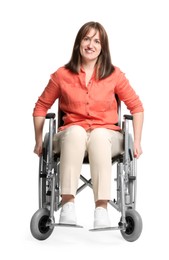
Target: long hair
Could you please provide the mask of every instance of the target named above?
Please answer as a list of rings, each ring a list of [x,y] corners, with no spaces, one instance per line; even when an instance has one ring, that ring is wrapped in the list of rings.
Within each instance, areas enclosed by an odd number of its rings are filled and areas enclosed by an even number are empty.
[[[91,21],[91,22],[86,23],[81,27],[76,36],[73,48],[72,55],[70,61],[64,66],[68,69],[74,73],[78,74],[81,64],[80,44],[83,39],[87,34],[90,30],[92,28],[99,32],[101,44],[101,52],[98,58],[96,65],[96,76],[98,80],[108,77],[114,70],[114,67],[111,61],[111,57],[109,47],[108,37],[106,32],[104,28],[100,23]]]

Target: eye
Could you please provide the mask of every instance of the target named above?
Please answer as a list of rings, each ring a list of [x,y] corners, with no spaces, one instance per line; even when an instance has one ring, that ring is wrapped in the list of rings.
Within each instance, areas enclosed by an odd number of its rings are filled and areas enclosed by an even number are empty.
[[[88,41],[89,39],[90,38],[86,36],[82,39],[85,41]]]
[[[96,39],[95,42],[95,43],[100,44],[100,40]]]

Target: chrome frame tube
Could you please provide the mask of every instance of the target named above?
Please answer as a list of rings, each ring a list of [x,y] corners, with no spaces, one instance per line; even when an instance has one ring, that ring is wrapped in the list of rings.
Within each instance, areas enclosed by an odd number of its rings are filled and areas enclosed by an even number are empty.
[[[38,183],[38,187],[39,201],[39,208],[42,208],[43,204],[42,206],[42,178],[40,176],[42,172],[43,164],[43,157],[41,156],[39,160],[39,170]]]
[[[125,119],[124,128],[124,136],[125,134],[124,139],[124,169],[126,173],[128,173],[128,169],[129,155],[128,151],[129,149],[128,145],[129,141],[129,124],[128,120]]]
[[[51,118],[49,124],[49,170],[51,173],[52,169],[53,155],[53,126],[54,120],[55,119]]]
[[[119,168],[120,166],[120,180],[121,184],[120,182],[121,190],[121,209],[122,219],[122,223],[124,224],[126,223],[125,214],[125,173],[123,169],[123,163],[120,163]]]
[[[51,189],[52,187],[51,191],[51,195],[50,210],[50,219],[53,223],[54,221],[54,206],[55,202],[54,204],[55,200],[55,175],[53,174],[51,181]]]
[[[133,163],[133,169],[134,167],[133,172],[134,170],[134,175],[136,178],[134,181],[133,187],[134,185],[134,192],[133,190],[134,194],[134,210],[136,207],[137,193],[137,160],[138,159],[134,158]]]

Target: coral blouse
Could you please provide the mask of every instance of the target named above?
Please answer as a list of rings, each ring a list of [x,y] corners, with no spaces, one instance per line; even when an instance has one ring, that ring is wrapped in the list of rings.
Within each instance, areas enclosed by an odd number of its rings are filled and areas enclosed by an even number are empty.
[[[45,117],[47,112],[51,107],[55,101],[55,100],[59,98],[60,109],[64,112],[64,119],[63,117],[64,125],[58,130],[62,130],[72,125],[79,125],[88,130],[93,130],[91,129],[102,127],[114,130],[120,130],[120,127],[116,125],[118,121],[117,106],[117,102],[115,96],[116,93],[120,100],[124,102],[131,114],[143,112],[143,108],[142,103],[131,86],[124,73],[116,66],[113,73],[105,79],[97,80],[94,73],[86,87],[85,72],[81,67],[79,74],[75,74],[64,67],[61,67],[51,75],[48,84],[36,103],[33,113],[34,117],[40,116]]]

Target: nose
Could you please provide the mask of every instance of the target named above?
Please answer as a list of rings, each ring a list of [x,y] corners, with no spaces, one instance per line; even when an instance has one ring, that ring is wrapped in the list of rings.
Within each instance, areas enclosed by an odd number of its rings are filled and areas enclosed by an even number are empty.
[[[93,45],[92,40],[93,39],[89,40],[88,45],[89,48],[92,48]]]

